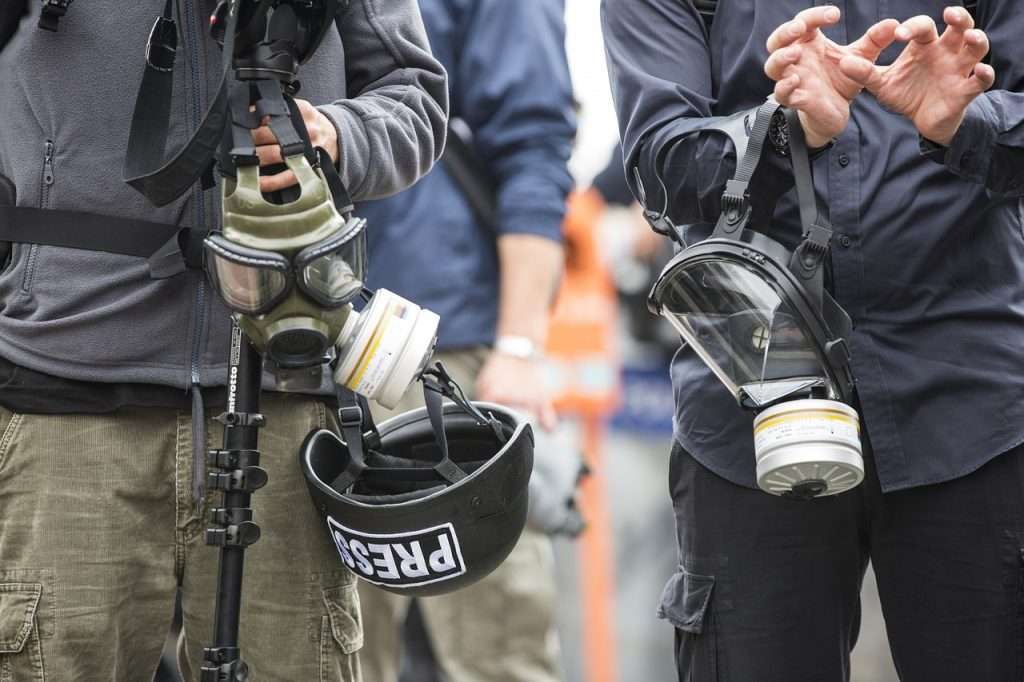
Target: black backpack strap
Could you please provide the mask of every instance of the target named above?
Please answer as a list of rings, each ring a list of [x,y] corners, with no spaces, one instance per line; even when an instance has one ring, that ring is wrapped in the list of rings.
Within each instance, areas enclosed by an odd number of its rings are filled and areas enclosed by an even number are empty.
[[[197,268],[202,267],[201,244],[203,233],[176,225],[81,212],[0,205],[0,242],[35,244],[102,252],[150,259],[151,276],[158,280],[182,272],[186,266]]]
[[[479,224],[495,234],[498,230],[498,196],[497,183],[492,174],[468,141],[463,136],[449,121],[448,125],[446,146],[441,159],[445,169],[462,194]]]
[[[154,23],[146,49],[144,74],[136,99],[123,174],[126,182],[145,196],[156,206],[163,206],[180,197],[204,174],[209,174],[229,118],[228,107],[229,76],[232,63],[240,0],[231,0],[225,32],[221,79],[212,102],[193,137],[166,162],[165,155],[173,93],[173,69],[177,51],[176,0],[166,0],[163,13]]]

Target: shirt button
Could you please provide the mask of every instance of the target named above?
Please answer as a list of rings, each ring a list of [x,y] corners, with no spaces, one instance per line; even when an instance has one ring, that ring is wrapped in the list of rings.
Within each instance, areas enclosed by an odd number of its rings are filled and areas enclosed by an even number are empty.
[[[850,165],[851,158],[846,154],[841,154],[838,159],[838,162],[841,167],[845,168]]]
[[[839,240],[840,244],[843,248],[848,248],[852,245],[852,241],[849,236],[845,235],[841,235]]]

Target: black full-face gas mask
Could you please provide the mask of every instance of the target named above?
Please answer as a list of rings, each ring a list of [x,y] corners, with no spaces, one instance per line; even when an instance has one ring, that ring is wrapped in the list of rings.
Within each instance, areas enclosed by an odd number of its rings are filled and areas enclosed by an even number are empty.
[[[754,430],[758,486],[771,494],[807,498],[839,493],[857,486],[864,477],[857,411],[853,409],[854,378],[851,374],[847,341],[852,325],[849,317],[825,288],[832,229],[815,197],[808,150],[798,116],[770,100],[758,109],[749,139],[736,140],[738,159],[736,176],[728,183],[722,201],[722,213],[710,238],[682,250],[665,268],[649,295],[649,309],[668,320],[742,407],[755,411]],[[768,226],[752,224],[748,185],[759,163],[771,123],[774,116],[785,116],[803,230],[801,242],[792,251],[763,232]],[[735,125],[718,128],[736,138]]]

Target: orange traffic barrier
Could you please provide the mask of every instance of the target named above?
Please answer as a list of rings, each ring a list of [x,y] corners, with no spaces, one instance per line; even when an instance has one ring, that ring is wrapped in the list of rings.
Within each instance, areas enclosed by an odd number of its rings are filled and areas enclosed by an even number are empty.
[[[579,417],[583,425],[583,447],[592,475],[582,484],[581,505],[588,527],[579,542],[582,593],[583,652],[587,682],[614,682],[617,675],[614,590],[615,581],[611,523],[602,460],[605,420],[616,407],[619,399],[619,366],[615,344],[617,297],[609,274],[602,261],[598,243],[597,227],[605,209],[604,201],[595,190],[572,194],[565,223],[566,268],[563,282],[552,313],[547,352],[552,371],[551,386],[556,406],[560,413]]]

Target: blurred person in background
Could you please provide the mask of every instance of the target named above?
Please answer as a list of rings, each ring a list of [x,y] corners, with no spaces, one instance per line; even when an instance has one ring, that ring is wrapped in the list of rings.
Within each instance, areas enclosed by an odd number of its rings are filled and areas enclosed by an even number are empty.
[[[849,657],[860,623],[859,590],[869,558],[874,563],[893,656],[902,679],[1016,681],[1024,675],[1022,590],[1024,572],[1024,244],[1019,200],[1024,191],[1024,16],[1016,0],[981,0],[973,14],[935,0],[870,1],[809,8],[810,1],[736,0],[721,3],[709,29],[700,13],[716,3],[673,0],[603,0],[603,19],[612,86],[620,120],[627,174],[638,197],[642,181],[652,211],[663,207],[687,244],[707,237],[720,212],[720,198],[737,165],[734,147],[723,135],[695,134],[710,118],[755,109],[773,92],[779,103],[797,110],[815,161],[815,184],[825,197],[836,233],[830,254],[835,297],[855,321],[850,339],[866,467],[866,481],[852,492],[808,502],[767,496],[755,486],[751,419],[688,348],[678,354],[672,368],[677,404],[670,477],[677,522],[680,568],[666,588],[659,614],[675,626],[678,679],[690,681],[826,682],[850,679]],[[791,169],[779,142],[770,145],[750,186],[753,211],[778,234],[800,234]]]
[[[374,226],[369,236],[372,287],[387,288],[441,315],[437,357],[474,399],[504,404],[534,415],[540,428],[553,428],[556,419],[545,386],[542,358],[550,309],[563,266],[562,225],[571,179],[567,166],[575,132],[574,104],[565,50],[564,3],[560,0],[420,0],[420,6],[433,51],[448,70],[453,124],[446,161],[411,189],[389,200],[362,204],[358,211]],[[528,528],[508,560],[481,583],[449,595],[418,600],[418,613],[443,677],[450,682],[545,682],[558,680],[558,650],[554,619],[557,602],[549,537]],[[398,679],[403,627],[412,603],[363,583],[359,586],[366,637],[362,658],[366,680],[394,682]],[[392,415],[419,406],[423,398],[412,392]],[[429,679],[430,671],[415,670],[411,680]]]

